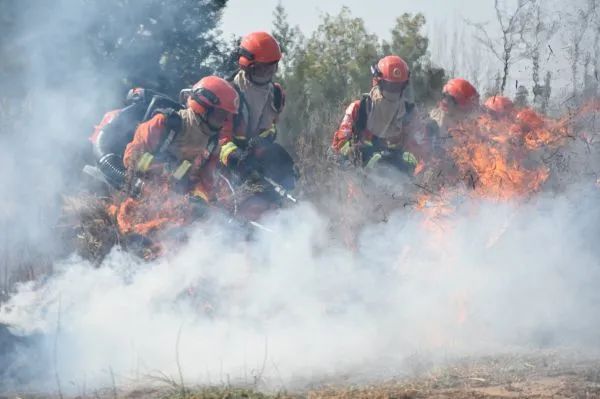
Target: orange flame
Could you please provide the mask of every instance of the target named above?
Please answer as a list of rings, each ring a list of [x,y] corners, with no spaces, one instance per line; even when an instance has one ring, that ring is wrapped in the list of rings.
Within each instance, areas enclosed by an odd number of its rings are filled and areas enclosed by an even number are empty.
[[[543,127],[528,132],[524,137],[520,129],[506,120],[497,120],[487,116],[482,116],[478,119],[463,124],[453,131],[454,142],[449,152],[463,181],[475,191],[480,197],[499,200],[508,200],[529,195],[539,190],[542,185],[549,177],[549,171],[547,167],[533,156],[531,151],[556,138],[551,131]]]

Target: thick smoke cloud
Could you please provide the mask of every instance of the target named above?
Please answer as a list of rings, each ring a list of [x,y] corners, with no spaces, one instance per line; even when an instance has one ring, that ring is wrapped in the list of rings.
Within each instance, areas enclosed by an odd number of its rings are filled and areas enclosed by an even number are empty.
[[[429,224],[422,213],[397,212],[385,223],[369,225],[360,234],[358,251],[351,251],[329,235],[327,218],[308,204],[273,216],[266,224],[276,233],[264,233],[251,242],[239,241],[235,231],[224,231],[220,223],[195,227],[190,244],[171,257],[146,265],[116,250],[98,270],[75,257],[57,266],[58,272],[42,284],[27,283],[1,308],[0,319],[22,333],[42,332],[45,338],[37,349],[47,358],[57,351],[57,374],[90,386],[109,386],[111,369],[119,383],[148,381],[147,377],[162,372],[178,379],[178,362],[187,383],[253,382],[255,377],[271,389],[350,372],[379,378],[385,374],[402,375],[412,370],[406,360],[418,355],[432,361],[460,356],[563,347],[597,352],[599,319],[597,308],[600,298],[595,285],[600,277],[597,246],[598,218],[596,188],[579,191],[576,198],[538,198],[525,205],[470,202],[441,222],[441,230]],[[51,373],[46,383],[51,390],[55,380]]]

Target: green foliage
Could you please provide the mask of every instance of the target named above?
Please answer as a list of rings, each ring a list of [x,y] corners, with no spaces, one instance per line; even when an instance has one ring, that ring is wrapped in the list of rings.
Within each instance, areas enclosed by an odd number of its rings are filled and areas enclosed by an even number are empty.
[[[421,33],[426,21],[424,15],[420,13],[413,15],[405,13],[396,19],[396,23],[391,32],[391,43],[384,45],[389,48],[389,53],[397,55],[401,57],[411,65],[420,62],[426,56],[429,43],[429,39]]]
[[[297,48],[293,56],[294,62],[285,74],[283,83],[287,92],[287,105],[281,125],[284,133],[303,134],[311,134],[307,131],[299,132],[300,127],[306,127],[309,119],[313,121],[323,119],[323,114],[334,112],[341,116],[344,106],[350,101],[369,89],[371,85],[369,66],[377,60],[381,54],[378,37],[368,32],[362,19],[353,16],[348,8],[344,7],[337,15],[323,14],[320,24],[310,37]],[[331,133],[325,127],[327,136]],[[319,123],[311,123],[312,127]]]
[[[182,87],[192,84],[200,78],[213,72],[224,59],[221,40],[217,28],[226,1],[202,0],[150,0],[142,2],[135,0],[86,0],[97,15],[87,32],[87,38],[97,62],[111,69],[122,71],[128,84],[152,87],[171,94],[177,93]]]
[[[308,104],[309,110],[319,107],[324,103],[335,104],[346,102],[361,93],[368,90],[370,86],[369,66],[378,59],[381,54],[378,39],[376,35],[368,33],[361,18],[353,17],[349,9],[344,7],[338,15],[332,16],[328,14],[324,15],[321,23],[307,42],[304,54],[298,65],[304,77],[305,89],[310,96],[312,101]]]
[[[298,53],[300,47],[304,41],[304,37],[298,26],[293,27],[289,24],[287,14],[280,0],[277,5],[273,13],[273,28],[272,33],[273,35],[279,43],[284,57],[280,63],[280,74],[285,75],[290,69],[294,63],[296,54]]]
[[[219,65],[217,70],[220,75],[226,77],[232,76],[233,74],[239,70],[239,53],[238,51],[242,38],[241,36],[235,36],[233,35],[227,43],[223,45],[223,54],[222,61],[221,65]]]
[[[432,66],[430,61],[428,60],[413,65],[411,71],[411,87],[413,99],[416,102],[421,104],[432,105],[438,101],[441,97],[442,89],[447,80],[445,69]]]
[[[446,80],[445,72],[443,69],[432,66],[428,51],[429,40],[422,32],[426,22],[424,15],[420,13],[413,15],[406,12],[396,19],[396,23],[391,32],[391,40],[389,43],[384,40],[383,45],[384,53],[399,55],[408,63],[411,70],[411,87],[413,100],[420,103],[430,104],[438,100],[442,88]]]
[[[87,81],[89,85],[100,84],[96,87],[111,88],[121,86],[123,90],[132,85],[140,85],[175,94],[183,87],[214,71],[223,61],[223,47],[218,26],[226,0],[58,0],[54,1],[34,0],[23,2],[0,0],[0,33],[6,40],[0,46],[0,72],[3,82],[24,81],[23,86],[30,90],[34,84],[60,90],[74,82]],[[22,66],[15,69],[10,64]]]

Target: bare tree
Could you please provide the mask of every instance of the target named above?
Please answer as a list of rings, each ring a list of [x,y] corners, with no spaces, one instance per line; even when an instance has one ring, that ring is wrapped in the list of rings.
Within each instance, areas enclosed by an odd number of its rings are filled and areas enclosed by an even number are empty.
[[[583,50],[584,40],[589,27],[591,16],[595,13],[596,5],[596,0],[588,0],[586,6],[578,8],[572,13],[568,13],[565,15],[567,23],[567,33],[565,37],[567,41],[566,47],[569,58],[571,73],[571,81],[573,90],[572,95],[573,100],[577,101],[579,93],[578,88],[579,68],[582,58],[586,54]]]
[[[521,19],[522,24],[519,31],[519,36],[523,46],[521,57],[531,61],[532,67],[532,78],[533,84],[534,104],[541,104],[546,89],[541,84],[541,64],[544,58],[552,52],[549,43],[551,39],[558,31],[559,25],[557,20],[551,20],[542,5],[542,0],[532,0],[524,18]]]
[[[466,21],[476,29],[475,39],[479,42],[495,56],[502,64],[502,75],[500,87],[500,92],[503,93],[505,89],[510,69],[513,62],[513,51],[519,46],[519,35],[522,24],[521,19],[526,9],[534,0],[519,0],[515,9],[509,13],[503,11],[499,0],[494,0],[494,6],[496,13],[496,19],[500,27],[501,35],[499,39],[494,38],[489,34],[485,23],[475,23]]]

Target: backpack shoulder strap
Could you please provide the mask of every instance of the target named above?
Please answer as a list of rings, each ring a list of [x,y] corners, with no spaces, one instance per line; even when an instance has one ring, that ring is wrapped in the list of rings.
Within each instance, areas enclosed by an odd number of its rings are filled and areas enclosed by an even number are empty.
[[[354,132],[358,133],[366,129],[367,125],[368,115],[371,109],[372,105],[372,101],[369,94],[363,94],[359,103],[358,116],[354,124]]]
[[[168,133],[164,138],[158,149],[157,154],[163,154],[173,141],[182,129],[182,120],[179,114],[176,109],[170,108],[164,109],[158,109],[154,111],[152,117],[153,117],[157,114],[163,114],[166,118],[165,126]]]
[[[402,118],[402,122],[404,126],[408,124],[413,120],[415,113],[416,107],[415,103],[410,102],[406,101],[405,104],[405,114]]]
[[[235,133],[244,120],[245,119],[247,120],[249,112],[249,107],[246,98],[244,94],[239,87],[233,80],[237,72],[232,77],[230,82],[238,94],[239,98],[239,102],[238,113],[234,116],[233,121],[233,127]]]
[[[273,83],[273,106],[277,113],[281,113],[282,112],[285,105],[285,93],[282,86],[278,83]]]

